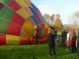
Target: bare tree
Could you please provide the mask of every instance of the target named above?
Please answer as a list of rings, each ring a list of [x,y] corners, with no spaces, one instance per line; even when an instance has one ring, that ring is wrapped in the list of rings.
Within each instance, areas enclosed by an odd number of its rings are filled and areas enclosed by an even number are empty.
[[[75,18],[75,22],[76,28],[77,29],[79,28],[77,27],[79,24],[78,25],[79,21],[78,18],[79,20],[79,11],[74,14]]]
[[[79,20],[79,11],[73,14],[69,17],[70,24],[73,25],[76,30],[78,29],[79,22],[78,18]]]

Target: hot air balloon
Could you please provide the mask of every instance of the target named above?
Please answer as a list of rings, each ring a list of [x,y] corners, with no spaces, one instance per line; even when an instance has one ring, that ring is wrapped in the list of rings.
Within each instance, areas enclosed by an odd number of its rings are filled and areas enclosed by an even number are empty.
[[[0,0],[0,44],[29,44],[29,40],[30,41],[34,40],[32,39],[34,35],[34,30],[35,32],[34,27],[40,25],[41,27],[41,31],[42,29],[40,36],[41,38],[45,37],[46,29],[44,25],[46,24],[46,22],[42,15],[41,14],[37,7],[35,7],[35,5],[29,0]]]

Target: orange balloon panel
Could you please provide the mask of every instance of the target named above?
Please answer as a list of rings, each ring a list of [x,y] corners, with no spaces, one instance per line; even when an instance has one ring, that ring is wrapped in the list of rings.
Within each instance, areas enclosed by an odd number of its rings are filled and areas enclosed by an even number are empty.
[[[28,44],[29,44],[29,40],[28,39],[24,37],[20,37],[20,43],[21,45]]]

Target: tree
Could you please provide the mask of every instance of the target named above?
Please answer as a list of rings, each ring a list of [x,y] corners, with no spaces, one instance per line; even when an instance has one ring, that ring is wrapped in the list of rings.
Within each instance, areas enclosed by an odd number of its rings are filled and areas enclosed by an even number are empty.
[[[60,19],[60,15],[58,14],[57,13],[55,20],[55,22],[54,27],[55,27],[60,30],[64,29],[63,28],[63,25]]]
[[[79,21],[78,18],[79,20],[79,11],[78,11],[76,12],[70,16],[70,21],[73,26],[74,24],[74,27],[77,31],[78,29],[78,27],[79,23],[78,25]]]
[[[51,22],[49,14],[44,14],[44,16],[43,16],[48,24],[51,25]]]

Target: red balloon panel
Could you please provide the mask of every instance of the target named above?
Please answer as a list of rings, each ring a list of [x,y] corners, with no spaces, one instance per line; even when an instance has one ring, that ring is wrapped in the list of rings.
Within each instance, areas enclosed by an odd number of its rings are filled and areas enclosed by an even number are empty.
[[[11,21],[11,22],[17,24],[18,26],[22,26],[23,25],[25,20],[23,20],[25,19],[18,14],[16,13],[12,16]]]
[[[16,11],[21,8],[14,0],[12,1],[8,3],[7,2],[7,6],[15,11]]]
[[[12,22],[10,22],[8,26],[8,28],[7,33],[10,34],[16,35],[20,35],[21,31],[21,27],[16,24]]]
[[[0,44],[6,44],[6,35],[4,34],[0,34]]]

